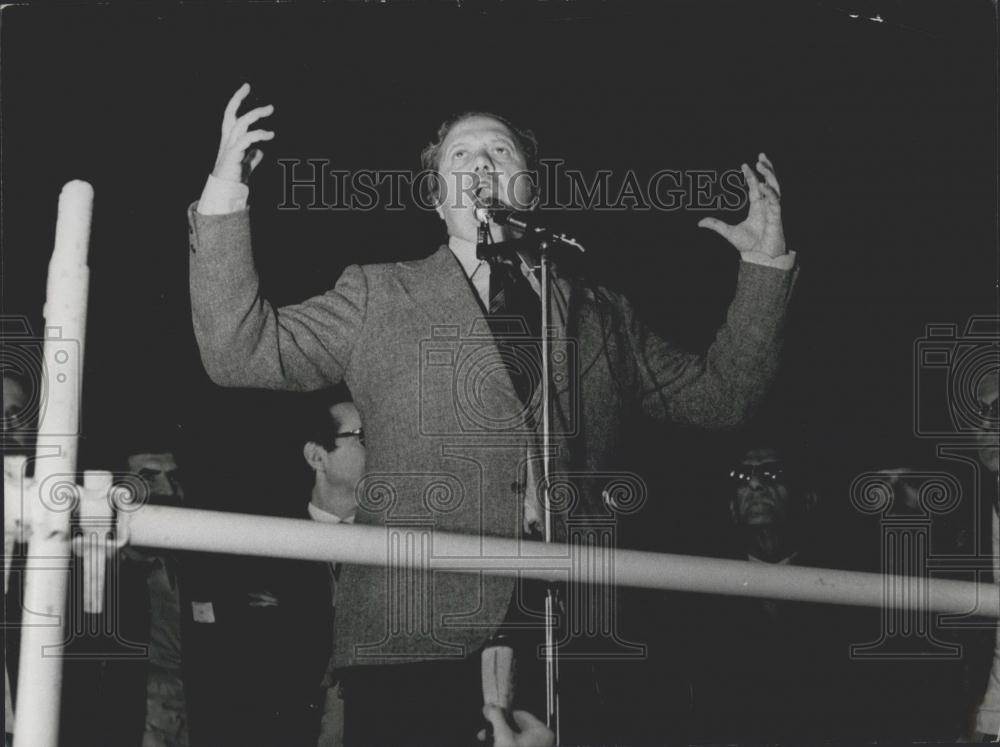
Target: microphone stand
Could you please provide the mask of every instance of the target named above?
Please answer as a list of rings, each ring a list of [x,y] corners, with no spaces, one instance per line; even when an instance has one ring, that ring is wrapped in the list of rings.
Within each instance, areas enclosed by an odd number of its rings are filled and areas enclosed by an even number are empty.
[[[531,271],[540,270],[541,324],[541,439],[543,478],[542,503],[544,511],[544,543],[554,542],[550,491],[552,463],[551,456],[552,437],[551,428],[552,395],[551,384],[551,341],[550,337],[553,277],[549,251],[556,244],[568,245],[582,252],[584,248],[575,239],[544,229],[525,227],[524,236],[516,242],[504,242],[492,244],[489,222],[495,215],[498,223],[506,223],[521,229],[522,225],[502,216],[504,212],[484,209],[476,212],[479,222],[477,238],[477,256],[483,260],[488,254],[513,251]],[[556,746],[561,743],[559,688],[559,662],[556,648],[554,623],[558,593],[554,584],[550,582],[546,585],[545,608],[545,646],[546,724],[554,733]],[[535,241],[536,253],[526,249],[525,245]],[[532,261],[537,253],[537,265]]]
[[[544,513],[544,543],[552,543],[552,516],[550,496],[551,472],[551,399],[550,342],[549,327],[551,308],[551,282],[550,261],[547,253],[548,241],[544,240],[539,243],[540,260],[541,318],[541,359],[542,373],[541,392],[542,414],[543,505]],[[554,623],[557,591],[553,583],[549,582],[546,587],[545,614],[546,725],[554,732],[556,745],[561,743],[558,693],[559,665],[555,644]]]

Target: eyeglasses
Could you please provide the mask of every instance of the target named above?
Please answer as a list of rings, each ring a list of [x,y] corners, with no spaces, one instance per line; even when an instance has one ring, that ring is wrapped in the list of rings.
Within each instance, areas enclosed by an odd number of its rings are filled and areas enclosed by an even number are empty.
[[[992,402],[988,403],[981,401],[976,402],[978,406],[977,411],[979,416],[984,420],[997,420],[1000,416],[1000,397],[996,397]]]
[[[767,462],[758,464],[743,464],[730,470],[729,474],[729,478],[737,483],[749,483],[755,475],[761,482],[776,482],[782,478],[784,474],[784,470],[781,462]]]
[[[4,412],[2,416],[3,430],[16,428],[25,423],[28,422],[30,414],[27,407],[21,408],[12,407]]]
[[[357,437],[361,445],[365,447],[365,437],[363,428],[359,428],[354,430],[342,432],[334,434],[333,438],[336,442],[337,439],[352,437]]]

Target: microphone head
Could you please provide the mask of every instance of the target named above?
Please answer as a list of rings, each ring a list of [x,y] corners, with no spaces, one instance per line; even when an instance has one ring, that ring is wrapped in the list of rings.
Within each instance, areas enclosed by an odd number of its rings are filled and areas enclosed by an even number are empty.
[[[505,207],[491,209],[489,212],[491,219],[498,225],[507,225],[514,214],[515,210]]]
[[[478,222],[486,222],[490,220],[501,226],[505,224],[513,212],[510,208],[496,198],[492,197],[483,200],[476,198],[475,216]]]

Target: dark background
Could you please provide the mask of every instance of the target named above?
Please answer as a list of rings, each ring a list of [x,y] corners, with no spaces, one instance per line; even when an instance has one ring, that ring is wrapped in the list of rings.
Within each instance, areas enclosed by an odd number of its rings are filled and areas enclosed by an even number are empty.
[[[338,169],[418,169],[417,155],[446,115],[471,108],[497,111],[536,130],[544,154],[583,170],[729,169],[766,150],[780,172],[788,247],[798,251],[802,270],[790,322],[786,361],[762,423],[843,476],[867,467],[911,460],[923,448],[910,440],[914,409],[914,346],[929,321],[963,324],[971,314],[996,314],[996,23],[991,2],[786,2],[782,3],[365,3],[323,8],[282,5],[99,7],[7,7],[2,16],[3,211],[4,315],[26,315],[38,334],[46,265],[53,242],[56,201],[62,183],[76,177],[95,187],[82,453],[85,466],[109,466],[117,445],[164,422],[180,426],[202,505],[290,513],[300,512],[305,481],[294,426],[299,396],[226,390],[211,385],[200,366],[190,326],[185,208],[197,198],[213,164],[223,104],[243,80],[253,83],[252,101],[277,105],[271,123],[278,132],[252,182],[255,247],[265,287],[275,302],[290,302],[330,288],[345,264],[426,256],[445,235],[436,215],[412,206],[401,212],[280,211],[283,158],[326,158]],[[601,278],[628,291],[653,326],[694,348],[706,345],[723,316],[735,282],[736,254],[715,234],[695,228],[700,212],[629,211],[567,214],[565,220],[587,247]],[[649,511],[674,510],[727,461],[730,441],[639,424],[631,434],[654,487],[674,499]],[[841,483],[827,487],[836,502],[847,502]],[[942,383],[930,397],[943,402]]]
[[[436,215],[410,206],[402,212],[283,210],[281,158],[321,158],[342,169],[418,169],[417,155],[447,115],[470,109],[490,109],[535,129],[544,153],[588,174],[600,169],[648,175],[660,169],[730,169],[766,150],[780,173],[787,240],[801,266],[779,382],[755,427],[786,443],[842,523],[824,525],[827,543],[863,555],[878,552],[877,516],[861,527],[850,523],[849,480],[868,468],[928,463],[936,441],[913,439],[915,404],[947,413],[948,377],[914,369],[915,346],[930,322],[964,326],[970,315],[997,315],[996,19],[993,3],[834,0],[829,2],[519,3],[358,3],[330,8],[287,5],[39,7],[7,6],[1,17],[3,316],[24,316],[39,336],[46,267],[53,243],[57,196],[63,182],[82,177],[95,187],[81,466],[107,468],[162,430],[179,437],[192,505],[301,516],[310,478],[300,457],[302,395],[218,389],[202,371],[189,319],[186,206],[197,199],[214,161],[223,106],[242,81],[253,83],[252,102],[277,105],[271,124],[277,133],[251,183],[255,249],[266,292],[279,304],[328,290],[345,265],[425,256],[445,237]],[[724,314],[735,283],[737,257],[720,237],[697,228],[696,211],[568,212],[561,220],[586,244],[597,277],[628,292],[652,326],[693,348],[706,347]],[[756,434],[709,435],[636,422],[626,446],[652,493],[645,509],[622,526],[624,545],[712,553],[725,533],[727,492],[718,478]],[[648,642],[666,680],[675,677],[686,635],[665,595],[636,594],[627,599],[626,634]],[[647,689],[647,715],[669,721],[687,698],[665,684]],[[925,709],[901,695],[900,724],[908,724]],[[716,214],[735,223],[743,213]]]

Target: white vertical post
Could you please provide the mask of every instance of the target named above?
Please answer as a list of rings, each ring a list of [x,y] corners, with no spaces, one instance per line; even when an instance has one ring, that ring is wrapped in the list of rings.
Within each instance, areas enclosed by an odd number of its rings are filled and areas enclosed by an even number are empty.
[[[58,737],[66,606],[70,560],[70,518],[77,493],[75,478],[88,287],[87,256],[94,190],[87,182],[71,181],[63,187],[59,200],[54,252],[50,261],[44,314],[46,323],[42,382],[44,405],[40,415],[35,481],[38,491],[27,498],[32,529],[28,544],[25,574],[25,608],[51,623],[25,626],[22,632],[17,708],[22,715],[15,736],[15,747],[56,747]]]

